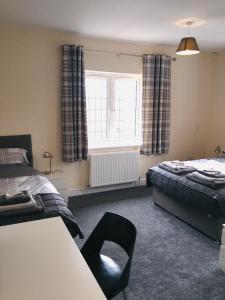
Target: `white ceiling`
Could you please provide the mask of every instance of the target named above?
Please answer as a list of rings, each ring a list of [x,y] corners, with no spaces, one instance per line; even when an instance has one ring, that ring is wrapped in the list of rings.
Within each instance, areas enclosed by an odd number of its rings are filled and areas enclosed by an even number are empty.
[[[205,20],[207,22],[203,26],[192,28],[191,33],[198,39],[199,47],[203,49],[214,50],[225,47],[225,0],[119,0],[15,0],[0,0],[0,21],[19,22],[47,26],[60,29],[67,30],[86,35],[132,41],[176,45],[181,37],[187,35],[187,29],[175,26],[175,22],[180,19],[190,17],[197,17]]]

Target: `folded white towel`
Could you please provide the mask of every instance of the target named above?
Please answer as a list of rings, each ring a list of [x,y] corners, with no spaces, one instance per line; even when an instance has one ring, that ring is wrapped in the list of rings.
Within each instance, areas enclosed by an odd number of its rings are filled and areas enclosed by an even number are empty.
[[[177,160],[173,160],[175,161],[167,161],[173,165],[180,166],[184,166],[185,165],[184,162]]]
[[[183,162],[175,161],[165,161],[161,163],[163,165],[168,167],[169,168],[176,170],[189,170],[191,169],[195,170],[192,167],[188,166],[186,166]]]

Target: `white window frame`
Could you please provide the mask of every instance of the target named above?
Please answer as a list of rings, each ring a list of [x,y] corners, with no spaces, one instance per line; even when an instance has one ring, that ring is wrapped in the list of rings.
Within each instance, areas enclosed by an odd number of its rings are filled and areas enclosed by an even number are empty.
[[[88,145],[89,150],[90,149],[117,148],[124,147],[138,147],[142,145],[142,136],[141,131],[142,117],[142,113],[141,109],[142,105],[142,75],[140,74],[121,73],[109,72],[86,70],[85,72],[85,76],[92,77],[106,77],[109,81],[108,95],[107,112],[107,140],[103,141],[99,141]],[[115,90],[114,88],[115,80],[120,78],[132,78],[136,79],[138,83],[136,108],[136,112],[135,119],[136,117],[135,130],[135,138],[131,140],[127,141],[118,141],[110,140],[109,136],[110,132],[110,128],[111,120],[110,122],[112,108],[111,108],[113,103],[109,100],[115,100],[115,96],[114,94]]]

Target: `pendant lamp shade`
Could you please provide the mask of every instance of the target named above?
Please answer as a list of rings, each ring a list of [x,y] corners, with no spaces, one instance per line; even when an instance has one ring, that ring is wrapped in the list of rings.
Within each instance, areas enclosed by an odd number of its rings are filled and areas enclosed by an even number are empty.
[[[196,39],[193,37],[186,37],[181,40],[176,52],[177,55],[192,55],[200,53]]]

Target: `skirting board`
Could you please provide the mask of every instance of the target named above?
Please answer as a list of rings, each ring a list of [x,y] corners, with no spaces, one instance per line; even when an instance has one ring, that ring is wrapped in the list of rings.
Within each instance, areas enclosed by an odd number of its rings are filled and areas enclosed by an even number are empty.
[[[146,185],[146,178],[140,178],[140,180],[136,182],[122,184],[106,186],[93,188],[87,187],[71,189],[68,190],[68,197],[78,196],[81,195],[97,193],[102,192],[114,190],[120,189],[124,189],[138,186],[142,186]]]

